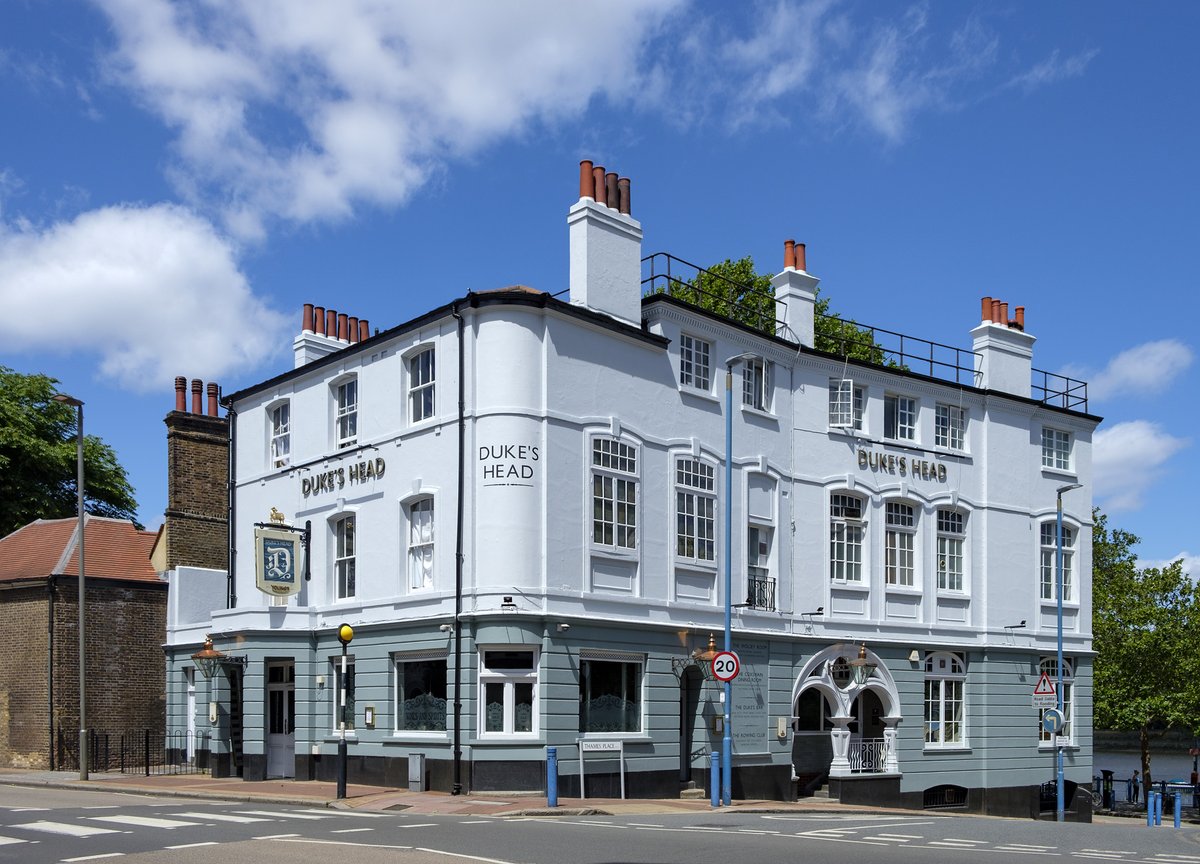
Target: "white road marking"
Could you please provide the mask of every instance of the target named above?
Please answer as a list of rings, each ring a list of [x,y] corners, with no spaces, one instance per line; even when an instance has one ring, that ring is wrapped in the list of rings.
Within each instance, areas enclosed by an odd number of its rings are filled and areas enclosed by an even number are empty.
[[[437,825],[437,823],[416,823],[412,824],[406,824],[398,826],[405,829],[414,828],[433,827]]]
[[[1103,860],[1125,860],[1122,853],[1089,852],[1087,851],[1078,851],[1071,854],[1075,857]]]
[[[630,827],[653,828],[660,828],[665,827],[657,824],[645,823],[628,823]]]
[[[339,829],[331,831],[332,834],[349,833],[369,832],[376,829],[366,827],[360,828]]]
[[[292,812],[318,814],[324,819],[332,815],[347,816],[359,818],[390,818],[395,814],[369,811],[360,811],[349,809],[315,809],[311,808]]]
[[[176,850],[220,845],[215,841],[208,841],[206,842],[199,842],[187,844],[174,845],[166,846],[165,849]]]
[[[13,813],[36,812],[46,812],[51,808],[31,807],[25,808],[6,808]]]
[[[279,840],[299,837],[300,835],[292,833],[288,834],[266,835],[252,838],[256,840]]]
[[[79,809],[88,810],[116,809],[117,809],[119,805],[93,805],[89,806],[83,807]]]
[[[894,833],[882,833],[876,836],[881,838],[907,840],[917,840],[924,839],[922,835],[892,834]]]
[[[215,821],[245,824],[269,821],[273,821],[263,817],[239,816],[230,814],[212,813],[187,812],[169,814],[170,816],[188,818],[198,819],[206,821]]]
[[[193,821],[186,821],[153,817],[145,817],[133,815],[116,815],[112,816],[86,817],[90,820],[141,827],[160,828],[170,830],[182,827],[197,827],[200,823]]]
[[[1017,843],[1008,843],[1003,845],[1014,848],[1038,851],[1039,850],[1043,851],[1056,849],[1056,846],[1052,846],[1036,844],[1029,844]]]
[[[464,825],[487,824],[494,824],[496,820],[490,819],[478,819],[476,820],[472,820],[462,821],[456,824]]]
[[[1086,848],[1078,851],[1084,852],[1117,855],[1132,855],[1136,853],[1129,851],[1110,850]]]
[[[81,862],[118,857],[123,857],[125,853],[114,852],[116,853],[108,853],[62,859],[63,864],[75,864],[75,862]]]
[[[114,829],[47,821],[39,821],[10,827],[55,834],[60,834],[84,838],[99,835],[119,832]]]
[[[0,845],[7,845],[24,843],[31,842],[23,839],[0,836]]]
[[[966,849],[972,849],[982,845],[988,845],[983,841],[969,841],[945,839],[941,840],[932,840],[926,845],[942,847]]]
[[[247,810],[235,811],[240,814],[256,816],[263,816],[278,819],[288,819],[317,820],[331,818],[332,814],[315,815],[298,812],[287,812]]]
[[[909,843],[911,838],[903,838],[890,835],[874,835],[864,837],[863,839],[884,841],[888,841],[896,843]]]

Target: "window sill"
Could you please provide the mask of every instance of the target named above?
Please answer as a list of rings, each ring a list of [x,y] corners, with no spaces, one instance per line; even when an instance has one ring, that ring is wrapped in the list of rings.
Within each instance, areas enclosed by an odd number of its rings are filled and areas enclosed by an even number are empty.
[[[579,732],[576,741],[592,742],[603,741],[617,741],[627,744],[652,744],[655,739],[641,732],[617,733],[599,733]]]
[[[961,458],[969,462],[973,459],[971,453],[963,449],[959,449],[951,447],[935,445],[931,451],[935,455]]]
[[[922,595],[923,591],[920,587],[891,584],[885,584],[885,591],[890,594],[917,596]]]
[[[1043,465],[1041,468],[1042,476],[1050,478],[1057,478],[1076,481],[1078,478],[1076,471],[1072,469],[1061,469]]]
[[[718,568],[718,562],[680,557],[676,557],[673,562],[677,568],[688,569],[707,573],[712,572],[717,572]]]
[[[942,746],[926,744],[923,749],[923,753],[928,755],[935,754],[969,754],[973,752],[970,745],[958,744]]]
[[[863,582],[855,582],[840,580],[831,580],[831,587],[836,590],[841,590],[865,593],[869,593],[870,589],[869,585]]]
[[[719,397],[715,395],[710,391],[703,390],[680,384],[677,389],[680,394],[719,405],[721,401]]]
[[[325,743],[337,743],[340,739],[340,733],[336,731],[332,733],[327,733],[323,739]],[[347,741],[352,741],[357,739],[356,731],[347,729],[345,735]]]
[[[778,417],[771,412],[766,410],[755,408],[744,404],[740,406],[743,414],[769,421],[773,423],[779,423]]]
[[[1055,599],[1041,598],[1039,602],[1043,608],[1056,612],[1058,604]],[[1064,610],[1073,610],[1078,611],[1080,607],[1079,601],[1064,599],[1062,605]]]
[[[594,545],[590,549],[590,554],[594,557],[604,558],[604,559],[636,563],[640,558],[637,548],[627,550],[604,546]]]
[[[914,438],[900,438],[884,436],[880,441],[886,445],[893,445],[897,446],[915,448],[919,447],[918,441]]]
[[[425,732],[412,730],[392,731],[390,738],[386,738],[381,742],[385,745],[396,745],[411,742],[426,742],[433,741],[438,742],[447,740],[450,736],[444,731],[429,731]]]
[[[970,599],[971,595],[967,592],[963,591],[957,591],[946,589],[938,589],[936,595],[938,599],[955,600],[965,601]]]

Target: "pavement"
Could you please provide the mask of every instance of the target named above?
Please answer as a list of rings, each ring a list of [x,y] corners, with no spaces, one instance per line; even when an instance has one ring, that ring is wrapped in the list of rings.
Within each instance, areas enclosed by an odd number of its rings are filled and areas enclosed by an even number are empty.
[[[435,791],[413,792],[401,789],[347,783],[345,799],[336,798],[336,782],[287,779],[248,782],[239,778],[215,778],[205,774],[142,775],[111,772],[90,772],[88,780],[80,780],[78,773],[0,768],[0,784],[96,791],[215,799],[226,801],[253,802],[382,811],[403,811],[416,815],[455,814],[500,816],[611,815],[632,815],[712,812],[709,799],[665,799],[559,798],[557,808],[548,808],[545,796],[522,793],[453,795]],[[875,811],[879,808],[848,807],[833,799],[814,797],[792,802],[756,799],[735,801],[721,812],[813,812],[838,813]]]

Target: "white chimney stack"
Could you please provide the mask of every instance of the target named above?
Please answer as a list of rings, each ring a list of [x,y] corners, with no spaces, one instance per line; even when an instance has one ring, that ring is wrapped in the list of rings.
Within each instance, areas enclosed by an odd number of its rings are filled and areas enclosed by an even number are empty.
[[[630,183],[585,159],[580,164],[580,198],[568,213],[570,248],[570,302],[606,314],[636,326],[641,326],[641,225],[630,216]]]

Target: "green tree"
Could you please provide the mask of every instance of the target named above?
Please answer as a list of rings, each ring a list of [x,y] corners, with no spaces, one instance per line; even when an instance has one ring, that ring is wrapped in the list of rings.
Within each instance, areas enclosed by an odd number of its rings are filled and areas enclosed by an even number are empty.
[[[73,407],[53,401],[57,380],[42,374],[22,374],[0,365],[0,537],[36,519],[66,518],[77,514],[76,478],[77,474],[76,411]],[[85,510],[99,516],[133,519],[136,511],[134,492],[112,448],[95,436],[84,435]]]
[[[1140,538],[1124,530],[1108,526],[1107,517],[1097,509],[1093,511],[1093,646],[1096,652],[1094,671],[1095,720],[1097,727],[1139,733],[1143,779],[1147,789],[1152,781],[1149,746],[1152,737],[1161,736],[1169,727],[1195,729],[1200,721],[1200,655],[1195,648],[1195,635],[1200,624],[1200,594],[1178,560],[1163,568],[1138,568],[1133,550]]]
[[[658,290],[722,316],[742,323],[772,335],[776,332],[776,303],[770,275],[757,272],[751,255],[735,260],[727,259],[699,272],[696,277],[686,281],[675,279]],[[821,296],[818,286],[815,307],[815,347],[819,350],[880,365],[886,363],[883,348],[876,342],[870,330],[858,326],[853,320],[833,317],[829,310],[830,300]]]

